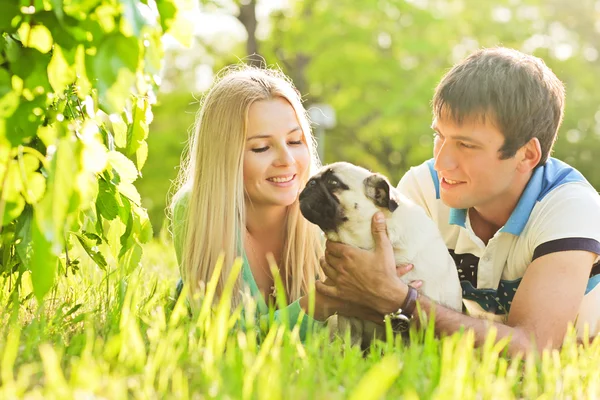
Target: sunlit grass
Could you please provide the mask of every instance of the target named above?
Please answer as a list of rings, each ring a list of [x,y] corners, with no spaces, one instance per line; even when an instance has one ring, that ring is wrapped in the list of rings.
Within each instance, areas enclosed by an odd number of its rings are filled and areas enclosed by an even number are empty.
[[[113,399],[132,398],[331,399],[425,398],[452,399],[490,398],[497,399],[530,398],[599,398],[600,391],[600,339],[589,345],[578,345],[571,335],[561,351],[545,352],[543,356],[511,359],[503,355],[504,343],[495,344],[492,335],[481,349],[475,348],[472,333],[466,333],[438,339],[429,331],[413,332],[411,344],[407,346],[399,339],[375,343],[365,352],[340,339],[330,342],[327,332],[317,331],[302,343],[297,330],[275,324],[263,333],[250,322],[243,330],[237,328],[240,314],[229,313],[228,296],[224,295],[215,310],[204,309],[190,318],[185,302],[175,303],[173,296],[178,274],[173,249],[166,240],[157,239],[145,247],[142,267],[129,275],[124,275],[114,266],[109,275],[86,262],[83,255],[80,273],[60,278],[57,290],[49,295],[46,309],[40,309],[34,299],[25,300],[18,309],[11,309],[7,296],[8,282],[4,281],[0,299],[0,398],[108,398]]]

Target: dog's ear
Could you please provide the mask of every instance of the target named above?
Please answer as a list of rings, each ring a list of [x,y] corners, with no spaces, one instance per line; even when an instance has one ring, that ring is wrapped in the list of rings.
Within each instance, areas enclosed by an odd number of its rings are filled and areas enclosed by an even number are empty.
[[[376,206],[386,208],[392,212],[396,210],[399,204],[398,200],[393,193],[394,191],[389,182],[383,175],[375,173],[364,180],[364,184],[366,197],[372,200]]]

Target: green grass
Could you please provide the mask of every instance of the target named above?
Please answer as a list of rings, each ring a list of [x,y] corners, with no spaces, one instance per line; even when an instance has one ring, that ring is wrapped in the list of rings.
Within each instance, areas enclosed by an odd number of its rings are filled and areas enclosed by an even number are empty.
[[[0,293],[0,398],[42,398],[46,399],[91,398],[123,399],[127,398],[316,399],[434,398],[439,399],[600,398],[600,339],[586,346],[576,344],[572,337],[567,339],[561,351],[546,352],[542,356],[512,359],[502,356],[503,345],[494,345],[491,336],[483,349],[474,348],[473,335],[465,333],[439,339],[429,331],[414,333],[412,345],[404,345],[400,340],[374,343],[365,353],[340,338],[331,343],[325,331],[316,332],[303,343],[299,339],[298,330],[274,325],[266,333],[249,326],[244,332],[234,327],[238,314],[230,316],[226,306],[190,318],[183,302],[174,305],[172,297],[178,273],[172,248],[163,236],[146,246],[142,266],[131,275],[122,275],[117,267],[107,274],[86,262],[83,255],[80,273],[60,279],[56,290],[49,295],[44,309],[38,307],[34,299],[25,300],[19,308],[10,308],[7,297],[9,281],[3,281]]]

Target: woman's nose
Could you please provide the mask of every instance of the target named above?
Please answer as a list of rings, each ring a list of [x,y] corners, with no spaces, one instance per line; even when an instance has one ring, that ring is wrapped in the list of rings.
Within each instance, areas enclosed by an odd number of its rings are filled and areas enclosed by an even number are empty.
[[[276,164],[282,166],[291,165],[295,163],[295,159],[293,156],[291,149],[286,145],[280,147],[277,153]]]

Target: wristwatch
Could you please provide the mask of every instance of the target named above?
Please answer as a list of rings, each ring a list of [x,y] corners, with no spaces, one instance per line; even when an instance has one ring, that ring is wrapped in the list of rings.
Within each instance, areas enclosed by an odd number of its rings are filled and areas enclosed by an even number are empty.
[[[414,310],[416,305],[416,301],[418,294],[417,290],[411,286],[408,286],[408,292],[403,304],[399,310],[386,315],[390,319],[392,330],[395,332],[407,332],[410,326],[410,322],[412,318],[412,314]]]

